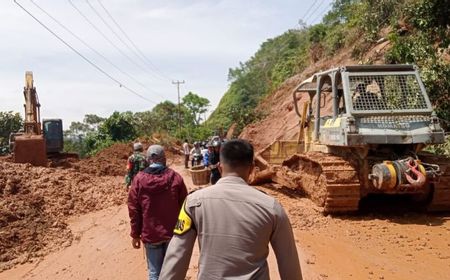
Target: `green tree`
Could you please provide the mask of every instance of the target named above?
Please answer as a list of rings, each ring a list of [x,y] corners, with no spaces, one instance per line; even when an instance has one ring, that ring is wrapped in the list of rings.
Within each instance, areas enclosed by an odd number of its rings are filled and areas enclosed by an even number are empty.
[[[167,132],[172,135],[174,135],[178,128],[178,106],[170,101],[165,101],[158,104],[151,110],[154,115],[154,124],[157,132]]]
[[[130,112],[125,112],[121,113],[116,111],[110,117],[105,120],[99,128],[101,134],[109,136],[113,141],[122,141],[131,140],[135,138],[137,134],[136,135],[136,130],[134,126],[133,118],[133,114]]]
[[[156,124],[157,120],[154,113],[151,111],[146,111],[142,112],[138,112],[134,114],[135,126],[137,134],[140,136],[150,135],[157,131]]]
[[[102,124],[106,119],[101,117],[94,114],[86,114],[83,121],[88,126],[91,131],[95,131],[98,127],[98,126]]]
[[[7,152],[7,148],[9,140],[9,136],[11,132],[16,132],[23,127],[23,120],[19,113],[14,113],[11,111],[7,111],[9,112],[0,112],[0,153],[4,153]]]
[[[195,125],[195,126],[199,126],[201,121],[203,120],[202,115],[202,114],[206,113],[208,108],[210,105],[210,101],[206,98],[200,96],[192,92],[189,92],[188,94],[183,97],[182,101],[183,105],[187,108],[187,112],[189,119],[192,119]]]

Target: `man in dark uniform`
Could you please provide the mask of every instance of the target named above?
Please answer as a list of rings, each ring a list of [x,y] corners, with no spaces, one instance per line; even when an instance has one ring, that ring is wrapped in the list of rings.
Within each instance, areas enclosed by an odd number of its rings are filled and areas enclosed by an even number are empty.
[[[243,140],[231,140],[222,146],[221,155],[221,167],[223,177],[214,185],[192,193],[188,195],[181,209],[172,239],[167,250],[161,274],[161,279],[168,280],[181,280],[185,279],[196,238],[198,237],[200,252],[198,280],[221,279],[244,279],[269,280],[269,270],[267,262],[269,251],[268,244],[271,244],[277,260],[280,279],[287,280],[302,280],[302,275],[295,242],[289,219],[280,203],[273,198],[247,184],[249,176],[254,166],[253,161],[254,152],[252,145]]]
[[[127,174],[125,177],[125,183],[128,190],[134,177],[138,172],[143,170],[146,168],[147,164],[145,155],[143,153],[143,145],[139,142],[137,142],[133,144],[133,154],[128,158],[127,165]]]

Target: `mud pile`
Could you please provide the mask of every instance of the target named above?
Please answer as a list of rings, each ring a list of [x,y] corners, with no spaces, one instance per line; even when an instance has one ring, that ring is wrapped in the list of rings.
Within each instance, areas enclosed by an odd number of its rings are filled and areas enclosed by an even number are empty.
[[[56,167],[68,167],[80,172],[100,176],[125,176],[126,172],[126,165],[128,157],[132,154],[132,143],[117,143],[103,150],[94,156],[84,159],[78,161],[69,159],[63,163],[56,164]],[[167,161],[169,165],[180,160],[177,155],[179,150],[182,149],[174,145],[165,146]],[[153,144],[152,142],[142,141],[144,148],[145,152],[149,146]]]
[[[0,271],[19,263],[23,263],[44,255],[49,252],[71,244],[73,237],[66,223],[67,216],[87,213],[114,205],[120,205],[126,201],[126,193],[120,177],[97,177],[85,173],[75,172],[71,169],[62,169],[33,167],[28,164],[15,164],[7,162],[0,162]]]
[[[72,163],[72,167],[77,171],[94,175],[99,176],[103,176],[107,175],[112,176],[124,176],[126,173],[126,162],[129,156],[132,152],[132,144],[124,143],[117,143],[101,151],[94,156],[89,158],[84,159],[77,162]]]

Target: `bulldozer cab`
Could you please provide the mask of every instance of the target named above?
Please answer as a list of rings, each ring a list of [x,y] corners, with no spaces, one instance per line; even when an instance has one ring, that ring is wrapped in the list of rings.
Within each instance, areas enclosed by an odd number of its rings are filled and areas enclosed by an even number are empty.
[[[317,73],[300,84],[294,91],[294,103],[296,111],[300,118],[305,118],[313,128],[311,137],[316,144],[328,146],[347,146],[362,147],[370,145],[387,144],[399,144],[440,143],[444,142],[444,133],[434,113],[417,69],[414,65],[358,65],[340,67]],[[307,116],[300,113],[298,101],[302,94],[308,95],[310,101]]]

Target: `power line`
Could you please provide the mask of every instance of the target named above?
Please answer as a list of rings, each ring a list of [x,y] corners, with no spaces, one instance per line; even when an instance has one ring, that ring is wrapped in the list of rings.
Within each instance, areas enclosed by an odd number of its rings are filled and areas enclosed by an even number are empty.
[[[131,93],[153,104],[157,104],[157,103],[143,96],[127,86],[109,74],[86,57],[68,43],[53,31],[37,18],[34,15],[15,0],[13,1],[23,10],[29,15],[43,27],[54,36],[78,55],[93,67],[113,81],[119,85],[119,87],[122,87],[127,90]]]
[[[329,6],[326,6],[325,9],[324,9],[319,13],[317,17],[312,20],[311,23],[315,22],[317,20],[321,17],[323,17],[330,8]]]
[[[306,17],[304,21],[307,22],[308,19],[315,14],[320,7],[321,7],[325,0],[322,0],[319,5],[315,8],[313,12],[312,12]]]
[[[143,61],[141,57],[135,52],[135,50],[130,47],[128,43],[123,40],[117,33],[108,23],[100,14],[91,3],[87,0],[86,1],[86,2],[90,8],[97,16],[103,23],[112,33],[115,37],[143,63],[144,66],[147,66],[145,61]],[[160,78],[160,77],[150,72],[146,72],[148,73],[155,76],[155,77]]]
[[[318,1],[314,1],[307,10],[304,14],[302,18],[304,20],[305,18],[311,10],[315,5],[316,3],[317,5]],[[306,21],[305,22],[306,24]]]
[[[89,20],[79,8],[75,6],[71,0],[67,0],[71,5],[84,19],[91,26],[110,44],[121,54],[126,58],[133,64],[142,70],[146,72],[147,70],[137,63],[125,53],[100,30],[93,22]],[[164,99],[162,95],[155,93],[159,96]]]
[[[172,79],[168,76],[152,63],[150,59],[148,59],[145,55],[129,36],[128,36],[124,30],[118,23],[111,14],[102,3],[100,0],[97,0],[97,1],[108,16],[118,29],[131,44],[144,60],[148,62],[148,65],[152,67],[159,75],[169,80],[171,80]]]
[[[44,9],[32,0],[29,1],[36,6],[36,7],[49,17],[55,22],[63,29],[74,37],[93,52],[99,56],[103,59],[109,64],[117,70],[124,75],[125,75],[144,88],[148,89],[149,91],[154,92],[144,84],[139,81],[132,76],[121,69],[115,64],[110,60],[102,54],[96,50],[80,37],[77,35],[64,25],[58,20],[50,14]]]

